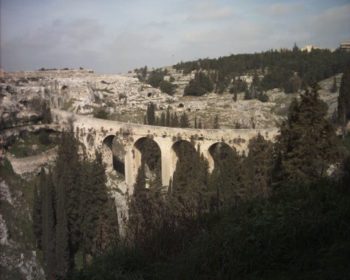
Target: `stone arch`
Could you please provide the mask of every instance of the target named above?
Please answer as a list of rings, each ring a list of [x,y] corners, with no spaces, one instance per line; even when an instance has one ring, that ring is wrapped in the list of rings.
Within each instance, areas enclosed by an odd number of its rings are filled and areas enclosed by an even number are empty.
[[[172,146],[172,150],[176,155],[178,157],[182,155],[180,155],[181,149],[182,148],[186,150],[184,151],[194,152],[195,154],[196,150],[195,147],[190,141],[184,140],[179,140],[175,142],[174,142]]]
[[[171,151],[171,164],[173,171],[171,172],[174,172],[176,167],[176,164],[178,160],[181,160],[182,155],[183,157],[182,153],[196,153],[196,150],[193,144],[190,142],[186,140],[178,140],[172,144]]]
[[[114,170],[119,175],[124,177],[125,175],[125,163],[124,158],[125,152],[123,146],[118,143],[117,138],[115,135],[107,135],[109,136],[105,137],[102,143],[102,151],[103,161],[106,165],[106,170],[110,172]]]
[[[216,142],[209,146],[207,154],[207,159],[209,163],[210,171],[209,169],[210,173],[214,168],[216,164],[220,161],[225,159],[229,156],[236,152],[236,149],[228,145],[227,143],[223,142]]]
[[[132,151],[133,155],[133,171],[136,181],[136,177],[141,164],[143,160],[145,164],[146,186],[149,186],[149,182],[157,176],[161,176],[161,150],[159,145],[156,141],[149,137],[141,137],[135,141],[133,147]]]

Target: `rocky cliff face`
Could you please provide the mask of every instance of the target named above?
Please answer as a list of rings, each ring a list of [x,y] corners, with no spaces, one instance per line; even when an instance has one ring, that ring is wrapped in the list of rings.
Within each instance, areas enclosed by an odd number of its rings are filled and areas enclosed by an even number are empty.
[[[86,70],[49,70],[45,71],[6,73],[0,81],[0,116],[3,123],[7,124],[15,122],[17,125],[26,124],[36,121],[40,121],[41,116],[40,112],[44,106],[40,100],[45,100],[51,107],[58,108],[82,114],[92,114],[97,109],[103,108],[109,115],[123,116],[126,112],[130,116],[135,115],[136,118],[130,120],[140,122],[144,119],[139,113],[145,110],[149,101],[160,105],[175,102],[175,98],[161,92],[147,85],[140,83],[137,79],[118,75],[98,75]]]
[[[11,168],[7,161],[0,162],[0,207],[1,211],[0,218],[0,259],[1,279],[19,279],[36,280],[45,279],[44,272],[38,258],[32,234],[31,225],[32,186],[30,182],[27,182],[21,179],[13,173]]]
[[[208,94],[201,97],[185,97],[181,96],[184,87],[192,75],[184,75],[168,68],[168,76],[173,78],[175,83],[178,87],[176,94],[172,97],[146,84],[140,82],[130,74],[129,76],[113,75],[100,75],[88,70],[53,70],[26,72],[6,73],[0,80],[0,125],[4,126],[23,125],[32,123],[45,122],[45,109],[48,105],[52,107],[70,111],[80,114],[94,114],[100,110],[104,111],[109,119],[128,122],[143,123],[144,116],[147,106],[150,102],[156,103],[158,117],[169,106],[173,112],[180,114],[185,111],[189,116],[190,124],[194,124],[194,118],[200,119],[206,128],[212,128],[215,115],[219,117],[220,127],[227,128],[249,128],[253,127],[260,128],[274,127],[280,123],[285,116],[289,103],[297,94],[285,94],[277,89],[267,92],[270,101],[264,103],[257,100],[243,100],[244,93],[238,94],[238,99],[235,103],[231,94]],[[330,93],[333,78],[320,82],[320,95],[330,106],[330,115],[335,111],[338,93]],[[340,74],[337,78],[340,84]]]

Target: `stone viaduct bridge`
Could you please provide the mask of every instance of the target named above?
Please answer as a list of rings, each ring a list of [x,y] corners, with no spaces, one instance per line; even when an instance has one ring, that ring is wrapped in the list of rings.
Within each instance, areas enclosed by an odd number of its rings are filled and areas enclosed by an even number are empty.
[[[52,110],[53,120],[62,124],[67,124],[71,120],[76,136],[84,145],[88,154],[93,157],[95,150],[102,151],[103,159],[107,167],[107,171],[116,170],[123,173],[129,193],[132,193],[138,170],[141,165],[142,150],[140,148],[146,139],[150,139],[159,147],[161,163],[161,177],[163,186],[168,186],[175,170],[177,160],[178,160],[175,148],[180,142],[185,142],[201,152],[208,161],[209,165],[209,171],[213,170],[215,162],[212,156],[213,149],[218,145],[226,145],[240,153],[247,152],[249,140],[260,133],[264,138],[273,141],[278,132],[278,128],[256,129],[204,129],[178,128],[144,125],[99,119],[86,116],[78,115],[64,111]]]

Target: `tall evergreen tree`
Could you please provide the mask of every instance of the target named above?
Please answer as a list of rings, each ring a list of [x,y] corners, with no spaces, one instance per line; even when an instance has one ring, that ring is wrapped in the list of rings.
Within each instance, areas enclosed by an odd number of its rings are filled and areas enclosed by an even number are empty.
[[[59,146],[58,155],[54,172],[54,182],[61,183],[64,189],[64,198],[68,225],[69,237],[69,250],[72,260],[79,247],[80,234],[80,230],[79,207],[78,208],[81,191],[81,172],[82,170],[78,150],[79,149],[77,140],[74,137],[73,128],[70,128],[70,130],[62,134],[61,141]]]
[[[170,202],[173,208],[175,216],[178,218],[194,218],[207,209],[207,204],[205,199],[208,186],[208,164],[201,154],[188,144],[181,141],[176,149],[176,152],[178,159],[173,177],[170,195]]]
[[[162,126],[166,126],[166,116],[164,112],[162,112],[161,115],[159,125]]]
[[[114,247],[118,244],[119,240],[119,228],[117,210],[114,199],[110,197],[105,204],[100,215],[98,219],[93,245],[94,243],[93,249],[94,255],[100,255],[106,252],[109,248]]]
[[[118,224],[115,224],[115,220],[108,220],[110,211],[114,209],[107,209],[113,205],[109,202],[106,184],[107,179],[106,177],[101,154],[96,152],[96,159],[90,162],[85,160],[83,164],[84,173],[83,174],[83,186],[80,198],[80,212],[81,248],[82,249],[85,263],[88,257],[94,256],[101,252],[107,245],[105,244],[114,243],[114,239],[119,235],[113,237],[107,233],[118,227]],[[113,240],[109,240],[106,238],[113,238]]]
[[[339,91],[338,104],[338,119],[340,124],[344,126],[345,126],[347,122],[350,118],[350,68],[344,72],[342,79]]]
[[[44,169],[42,170],[40,184],[44,185],[43,186],[42,191],[42,244],[43,254],[45,262],[45,269],[46,275],[48,279],[55,279],[55,263],[56,265],[55,256],[55,213],[54,204],[55,206],[54,197],[54,188],[51,171],[46,177]]]
[[[155,103],[154,105],[152,102],[148,104],[146,115],[147,117],[147,124],[150,125],[156,125],[155,107]]]
[[[210,194],[210,209],[213,211],[217,211],[224,207],[225,208],[235,205],[242,195],[241,184],[241,175],[240,158],[236,151],[225,145],[219,142],[212,151],[211,153],[215,163],[214,169],[210,176],[210,182],[209,186]]]
[[[78,141],[74,138],[73,127],[72,125],[70,129],[62,134],[55,167],[53,177],[55,183],[56,203],[56,261],[57,265],[56,270],[57,277],[63,279],[74,265],[74,256],[79,248],[80,234],[79,203],[81,190],[81,174],[80,161],[78,151]]]
[[[172,115],[171,120],[171,122],[170,126],[173,127],[179,127],[179,122],[178,117],[176,113],[176,112]]]
[[[67,212],[66,203],[66,188],[64,180],[63,181],[62,176],[58,181],[56,187],[56,219],[55,242],[55,251],[56,271],[56,275],[57,279],[66,279],[72,265],[72,260],[70,251],[69,246],[69,237]]]
[[[43,187],[41,183],[43,175],[40,175],[40,182],[36,183],[34,187],[33,204],[32,218],[33,222],[33,231],[35,238],[36,242],[36,246],[38,249],[42,249],[42,189]],[[40,174],[45,171],[42,169]]]
[[[170,127],[171,125],[171,116],[170,109],[171,108],[167,107],[166,114],[165,126]]]
[[[219,129],[220,127],[219,122],[219,118],[218,114],[216,114],[214,119],[213,126],[214,129]]]
[[[181,116],[180,119],[180,127],[184,128],[188,128],[190,126],[189,124],[189,120],[187,115],[185,111]]]
[[[311,92],[308,91],[300,96],[300,101],[294,100],[291,104],[289,109],[288,118],[281,128],[281,133],[278,139],[278,151],[280,158],[282,177],[286,180],[294,182],[307,183],[326,175],[326,172],[330,164],[336,162],[338,153],[337,146],[337,139],[333,128],[330,122],[326,119],[327,113],[327,105],[319,99],[316,89]]]
[[[331,85],[330,91],[333,93],[337,92],[338,89],[337,84],[336,77],[334,77],[333,80],[332,87]]]
[[[244,159],[244,174],[245,178],[244,183],[245,184],[244,189],[248,197],[262,196],[266,197],[270,193],[271,178],[271,174],[273,165],[272,160],[272,152],[273,146],[271,142],[264,139],[262,135],[258,134],[256,137],[252,138],[249,142],[248,148],[249,152],[248,156]]]

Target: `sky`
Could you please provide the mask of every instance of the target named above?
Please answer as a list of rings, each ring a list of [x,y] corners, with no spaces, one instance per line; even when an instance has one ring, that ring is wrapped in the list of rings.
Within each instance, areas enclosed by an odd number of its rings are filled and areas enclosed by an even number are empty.
[[[33,70],[41,68],[75,68],[82,67],[94,70],[99,73],[121,73],[144,66],[157,67],[175,64],[177,62],[209,57],[213,58],[232,54],[257,52],[271,49],[292,48],[295,43],[300,47],[310,44],[320,47],[335,49],[344,41],[350,41],[350,0],[297,0],[293,1],[249,0],[93,0],[0,0],[0,67],[6,71]]]

